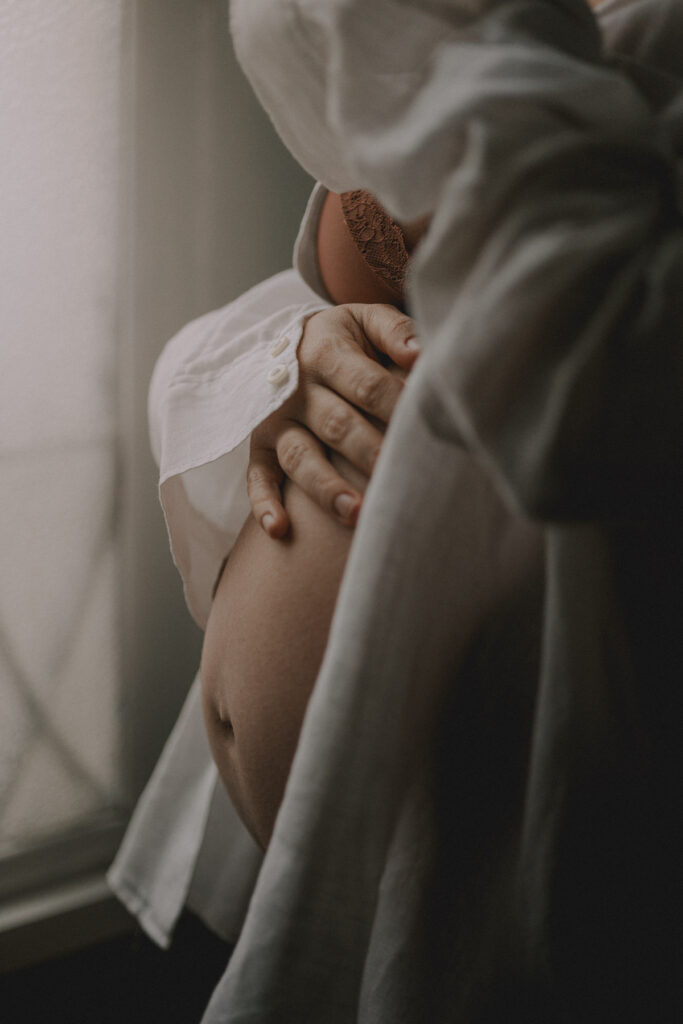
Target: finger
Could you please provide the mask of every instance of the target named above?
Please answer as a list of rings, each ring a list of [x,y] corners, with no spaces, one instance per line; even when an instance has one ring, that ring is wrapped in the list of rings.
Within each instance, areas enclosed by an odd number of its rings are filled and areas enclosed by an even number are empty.
[[[289,530],[290,522],[282,501],[281,489],[282,471],[275,451],[252,440],[249,465],[247,471],[247,492],[253,515],[256,520],[270,537],[277,539],[284,537]]]
[[[314,381],[335,392],[349,403],[383,423],[388,423],[403,388],[402,380],[364,352],[359,346],[350,339],[331,338],[329,346],[320,348]]]
[[[317,385],[311,385],[307,393],[305,412],[305,420],[307,428],[328,447],[341,454],[367,477],[371,476],[382,444],[383,434],[363,414],[333,391]]]
[[[395,307],[387,304],[372,303],[374,304],[352,304],[347,307],[352,316],[373,348],[387,356],[392,362],[406,370],[410,369],[418,356],[420,349],[414,321]]]
[[[280,465],[286,476],[299,486],[318,506],[345,526],[355,526],[363,497],[346,482],[330,463],[320,442],[307,429],[293,423],[279,435],[276,443],[277,457]]]

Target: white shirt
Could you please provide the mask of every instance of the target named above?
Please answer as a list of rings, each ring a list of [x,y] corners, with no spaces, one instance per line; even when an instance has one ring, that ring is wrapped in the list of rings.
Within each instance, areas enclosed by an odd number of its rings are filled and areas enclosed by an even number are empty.
[[[152,448],[160,469],[160,497],[165,512],[173,556],[183,578],[188,606],[201,628],[205,627],[217,574],[249,512],[245,486],[249,434],[292,395],[298,384],[297,350],[306,318],[330,304],[320,280],[315,252],[318,219],[326,190],[318,185],[309,200],[295,248],[295,267],[256,286],[233,302],[190,323],[167,344],[155,367],[149,394],[149,417]]]
[[[410,292],[425,347],[386,439],[344,579],[327,655],[311,702],[281,812],[234,959],[207,1012],[205,1021],[358,1021],[475,1019],[478,999],[500,999],[499,1014],[510,1011],[500,973],[531,978],[531,999],[537,998],[538,954],[546,955],[543,912],[557,839],[549,785],[564,783],[544,767],[557,725],[557,699],[575,698],[577,678],[608,701],[610,676],[599,665],[606,638],[595,626],[611,620],[610,571],[601,527],[542,530],[511,511],[511,506],[560,518],[614,514],[627,496],[647,511],[662,462],[667,467],[680,438],[675,377],[666,358],[651,364],[670,380],[647,379],[646,391],[662,399],[648,405],[629,366],[621,373],[628,401],[616,390],[613,416],[595,385],[614,315],[666,350],[671,330],[680,338],[680,325],[671,316],[680,238],[659,212],[675,199],[676,163],[681,147],[680,6],[660,0],[605,0],[600,13],[612,44],[656,64],[650,101],[647,69],[616,70],[603,62],[590,14],[578,0],[553,3],[377,3],[359,8],[353,0],[292,0],[276,4],[246,0],[233,6],[236,41],[262,99],[297,157],[330,188],[370,187],[399,218],[434,212],[432,228],[414,266]],[[434,800],[423,776],[406,792],[400,774],[420,706],[419,673],[437,677],[502,583],[520,595],[519,611],[534,611],[544,542],[552,554],[546,614],[550,638],[537,688],[531,653],[506,642],[509,678],[533,682],[530,696],[539,728],[522,808],[511,789],[516,847],[499,841],[482,861],[496,885],[510,882],[506,857],[519,854],[520,880],[531,889],[521,933],[511,906],[486,930],[487,915],[501,911],[475,888],[475,903],[435,935],[457,935],[456,950],[432,949],[445,960],[454,990],[431,986],[422,960],[431,938],[419,932],[435,861]],[[569,653],[589,652],[584,665],[565,666],[559,629],[570,555],[587,611],[582,620],[573,594],[567,624],[585,636]],[[517,780],[524,752],[513,744],[499,790]],[[638,319],[628,301],[649,267],[651,285]],[[384,581],[398,572],[412,583],[393,597],[388,619]],[[469,754],[484,780],[489,739]],[[523,934],[533,943],[511,962],[507,943]],[[462,845],[480,835],[462,812]],[[587,428],[578,445],[562,426],[568,422]],[[613,461],[627,451],[635,470],[632,477]],[[576,456],[595,452],[602,478]],[[186,473],[180,469],[190,505],[201,508]],[[475,737],[483,715],[464,716]],[[650,414],[633,422],[629,403]],[[598,743],[612,739],[598,720]],[[661,415],[675,428],[664,437]],[[558,453],[570,458],[558,474]],[[606,279],[613,293],[596,294]]]
[[[424,347],[387,433],[351,550],[324,661],[308,709],[285,796],[238,946],[204,1017],[205,1024],[435,1022],[653,1020],[667,1024],[679,1013],[683,907],[680,882],[682,781],[677,757],[681,731],[683,516],[682,278],[683,7],[678,0],[606,0],[598,12],[608,46],[636,60],[606,60],[591,12],[579,0],[239,0],[232,5],[238,53],[275,123],[299,160],[330,187],[368,187],[400,221],[432,212],[431,227],[413,262],[408,291]],[[534,613],[539,541],[547,556],[541,611]],[[450,696],[442,717],[429,721],[429,700],[439,682]],[[541,627],[539,666],[515,647]],[[435,778],[420,774],[431,757]]]
[[[217,574],[249,512],[245,483],[250,432],[294,393],[298,382],[297,348],[307,316],[330,305],[317,267],[316,244],[318,220],[327,189],[318,184],[310,197],[295,246],[294,268],[266,280],[226,306],[192,321],[168,342],[155,367],[149,394],[150,445],[160,469],[160,496],[167,523],[172,554],[182,577],[188,606],[199,625],[205,627]],[[158,945],[168,946],[180,911],[186,903],[218,934],[233,943],[237,939],[262,855],[237,816],[222,787],[205,737],[199,692],[199,679],[195,679],[178,721],[138,803],[123,842],[107,877],[112,888]]]

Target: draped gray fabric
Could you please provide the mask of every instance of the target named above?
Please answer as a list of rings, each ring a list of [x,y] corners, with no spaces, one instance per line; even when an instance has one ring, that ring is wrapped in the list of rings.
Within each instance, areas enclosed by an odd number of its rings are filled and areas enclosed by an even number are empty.
[[[352,549],[324,662],[308,712],[284,801],[238,947],[205,1015],[204,1022],[437,1023],[671,1021],[680,1010],[681,778],[675,753],[681,728],[680,686],[683,666],[681,501],[683,257],[680,193],[683,129],[683,8],[673,0],[606,0],[599,11],[606,52],[592,16],[581,0],[294,0],[274,6],[275,20],[263,27],[261,5],[240,0],[233,11],[239,54],[276,124],[301,161],[332,186],[370,188],[399,219],[434,212],[432,225],[414,263],[409,292],[425,347],[389,430]],[[295,100],[315,82],[318,127],[303,128]],[[339,160],[326,179],[325,152]],[[285,101],[279,90],[287,74],[293,79]]]

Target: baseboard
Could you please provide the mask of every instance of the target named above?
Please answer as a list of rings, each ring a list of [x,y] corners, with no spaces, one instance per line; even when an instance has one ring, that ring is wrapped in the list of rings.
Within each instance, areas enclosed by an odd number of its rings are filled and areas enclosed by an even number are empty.
[[[57,956],[63,955],[134,930],[135,922],[111,893],[102,873],[82,879],[0,905],[0,973],[18,969]]]

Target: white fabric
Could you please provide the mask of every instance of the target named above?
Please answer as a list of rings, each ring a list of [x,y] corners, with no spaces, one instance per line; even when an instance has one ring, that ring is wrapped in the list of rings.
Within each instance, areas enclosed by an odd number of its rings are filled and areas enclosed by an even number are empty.
[[[236,954],[207,1011],[204,1021],[348,1022],[479,1020],[471,1000],[481,997],[480,958],[493,971],[508,947],[507,918],[489,922],[489,945],[479,946],[491,908],[485,900],[461,916],[472,925],[472,943],[430,950],[446,963],[453,988],[430,984],[421,923],[437,850],[432,825],[438,809],[424,773],[419,728],[435,712],[423,695],[442,691],[458,668],[474,694],[477,680],[500,680],[491,703],[511,701],[513,721],[535,697],[538,613],[543,534],[504,506],[487,473],[516,505],[565,517],[587,509],[617,504],[611,453],[645,451],[637,437],[607,436],[605,489],[587,493],[579,472],[557,476],[555,416],[576,384],[558,373],[566,393],[538,405],[558,350],[571,370],[579,356],[586,312],[594,313],[584,349],[598,352],[616,317],[628,309],[629,287],[652,259],[663,305],[671,302],[671,274],[661,256],[675,257],[676,245],[653,235],[662,203],[670,202],[681,143],[680,84],[634,65],[626,72],[603,62],[591,15],[579,0],[477,3],[298,0],[237,0],[232,7],[237,49],[279,130],[303,164],[331,188],[370,187],[398,217],[436,213],[412,274],[411,293],[425,347],[390,430],[368,495],[341,593],[327,656],[310,706],[284,802]],[[660,0],[607,0],[600,11],[607,42],[675,77],[680,56],[680,6]],[[481,749],[468,750],[491,802],[500,790],[518,815],[519,749],[512,747],[512,771],[501,776],[486,759],[492,736],[485,736]],[[217,563],[209,543],[207,563],[185,581],[199,621],[207,612],[208,582]],[[186,396],[211,413],[220,449],[227,431],[218,399],[205,402],[200,381]],[[613,293],[602,296],[601,268],[619,255],[623,272]],[[193,510],[203,511],[190,476],[209,464],[208,444],[203,459],[181,473]],[[467,662],[466,646],[482,626],[484,665]],[[491,879],[512,853],[504,841],[488,852]],[[635,421],[651,455],[657,424]],[[499,1019],[513,1019],[513,1010],[494,985],[491,998],[500,998]],[[202,495],[228,482],[207,469]],[[591,372],[579,378],[582,404],[593,394]],[[415,757],[412,789],[405,788],[406,752]],[[167,386],[159,375],[152,407],[163,404]],[[642,311],[657,321],[657,287]],[[635,501],[653,500],[647,482],[634,490]],[[532,802],[524,835],[536,836]],[[454,934],[463,926],[443,913]],[[506,638],[500,648],[487,629]],[[548,708],[539,698],[540,721]]]
[[[306,317],[330,304],[310,290],[296,270],[287,271],[255,287],[234,302],[189,324],[168,343],[156,365],[150,389],[149,409],[152,446],[160,467],[160,495],[166,516],[173,555],[183,578],[188,606],[200,626],[205,627],[218,568],[230,549],[249,511],[244,483],[248,454],[248,439],[253,429],[295,392],[298,382],[297,350]],[[272,382],[268,377],[278,367],[283,381]]]
[[[179,719],[137,807],[118,855],[108,874],[108,883],[153,940],[167,948],[180,910],[187,902],[219,935],[233,943],[239,934],[248,898],[261,862],[261,853],[242,826],[217,779],[217,774],[207,746],[200,704],[200,689],[195,681]],[[210,878],[211,893],[204,892]]]
[[[263,282],[232,303],[189,324],[167,344],[157,364],[150,389],[149,410],[151,445],[160,469],[160,492],[174,557],[183,578],[188,605],[199,624],[204,626],[217,574],[249,512],[245,483],[249,433],[292,394],[298,383],[297,348],[305,318],[328,305],[314,258],[317,224],[325,190],[318,186],[313,192],[297,239],[294,268]],[[261,856],[223,790],[205,737],[197,678],[193,684],[180,717],[141,798],[108,876],[109,885],[154,940],[166,948],[182,908],[188,904],[213,931],[234,943],[240,929]],[[286,367],[290,377],[281,387],[269,384],[268,373],[277,365]]]
[[[284,800],[238,947],[204,1017],[204,1024],[248,1022],[459,1022],[671,1019],[675,970],[664,894],[677,873],[673,841],[678,788],[667,785],[670,747],[650,757],[641,705],[675,736],[665,711],[679,687],[655,639],[661,631],[668,660],[680,668],[680,645],[665,592],[655,526],[614,529],[615,516],[652,516],[676,502],[681,440],[680,366],[682,237],[677,193],[683,147],[683,90],[679,79],[658,76],[658,53],[682,55],[681,6],[664,0],[605,3],[604,24],[654,64],[651,74],[605,62],[591,13],[580,0],[284,0],[279,4],[240,0],[232,6],[238,52],[276,126],[301,162],[332,188],[369,187],[399,219],[433,213],[432,226],[414,264],[409,290],[425,346],[387,435],[352,549],[324,662],[308,711]],[[505,594],[535,590],[541,542],[549,549],[541,672],[522,662],[498,673],[458,660],[476,622],[477,597],[510,628],[515,609],[499,607]],[[456,711],[440,725],[454,732],[443,790],[428,781],[433,742],[430,697],[450,686]],[[642,563],[659,583],[646,599],[632,584],[644,536],[655,548]],[[507,694],[506,683],[515,693],[511,723],[487,733],[487,716]],[[571,522],[536,534],[510,507]],[[495,760],[510,742],[510,764]],[[614,567],[615,543],[625,564]],[[660,616],[644,614],[654,599]]]

